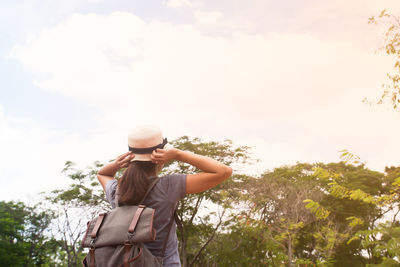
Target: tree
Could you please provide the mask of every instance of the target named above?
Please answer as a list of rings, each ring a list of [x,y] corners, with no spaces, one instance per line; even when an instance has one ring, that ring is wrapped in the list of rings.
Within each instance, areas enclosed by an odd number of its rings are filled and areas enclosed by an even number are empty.
[[[400,211],[399,207],[400,179],[400,167],[385,167],[385,191],[384,195],[377,199],[375,203],[380,209],[385,216],[382,220],[370,227],[356,232],[349,242],[359,241],[360,247],[368,252],[368,262],[367,266],[398,266],[400,263],[399,259],[400,255],[400,226],[397,217]]]
[[[97,169],[102,166],[99,162],[95,162],[84,171],[76,168],[74,163],[67,161],[62,172],[73,181],[68,188],[54,190],[48,194],[44,193],[47,201],[51,204],[51,208],[56,216],[52,223],[53,237],[59,248],[61,248],[57,256],[62,262],[67,263],[67,267],[78,266],[84,257],[84,251],[80,244],[86,229],[86,223],[92,219],[102,211],[110,210],[110,206],[106,200],[103,190],[97,180]]]
[[[300,258],[296,257],[296,246],[298,246],[300,234],[307,226],[315,221],[311,213],[307,210],[303,201],[308,198],[312,197],[317,200],[322,199],[322,193],[313,178],[312,173],[312,164],[298,164],[294,166],[286,166],[274,169],[274,171],[264,173],[259,179],[254,179],[248,184],[247,191],[248,191],[247,198],[248,207],[245,215],[245,219],[261,231],[257,233],[267,244],[272,242],[280,249],[275,251],[275,256],[269,249],[271,245],[265,246],[264,255],[269,255],[269,258],[275,258],[274,265],[281,266],[292,266],[299,263]],[[261,258],[259,264],[266,260]]]
[[[180,252],[182,260],[182,266],[204,266],[204,263],[209,261],[208,256],[205,256],[206,249],[214,239],[222,226],[226,215],[231,208],[237,198],[243,181],[247,179],[245,175],[234,175],[231,179],[216,187],[199,194],[192,194],[185,197],[180,203],[178,207],[178,215],[183,223],[183,233],[179,233],[180,245]],[[171,142],[174,147],[184,150],[211,157],[229,166],[236,164],[245,163],[250,160],[248,153],[249,147],[243,146],[235,147],[230,139],[222,142],[214,142],[216,141],[204,142],[198,138],[191,138],[187,136],[183,136]],[[187,164],[177,161],[173,161],[163,171],[164,174],[171,173],[184,173],[189,174],[199,172],[199,170]],[[213,210],[220,210],[219,214]]]
[[[369,261],[362,256],[363,247],[357,242],[349,242],[357,231],[373,227],[376,221],[384,216],[384,211],[371,203],[371,199],[383,199],[387,191],[384,185],[388,178],[381,173],[366,169],[362,164],[354,165],[343,162],[324,164],[320,163],[310,164],[299,163],[293,166],[284,166],[265,173],[261,177],[248,180],[244,188],[243,201],[241,207],[241,215],[230,226],[227,233],[221,234],[218,238],[225,242],[216,253],[225,253],[222,266],[231,266],[240,261],[242,265],[253,266],[268,265],[279,266],[304,266],[308,265],[329,266],[364,266]]]
[[[50,224],[53,214],[46,211],[40,211],[38,206],[30,207],[21,202],[8,202],[0,201],[0,262],[1,266],[58,266],[53,260],[52,256],[55,250],[54,242],[50,239],[46,233]]]
[[[350,264],[353,266],[364,266],[367,264],[382,264],[385,259],[383,254],[379,255],[376,251],[377,246],[376,241],[388,231],[378,223],[387,220],[387,215],[389,211],[393,210],[393,205],[397,200],[393,188],[399,180],[394,179],[393,175],[398,174],[397,168],[389,168],[391,175],[387,175],[374,171],[369,170],[360,162],[358,158],[347,151],[342,154],[343,162],[337,163],[332,163],[320,166],[315,170],[315,174],[320,180],[328,182],[326,197],[317,204],[331,215],[324,220],[320,220],[321,225],[334,225],[342,235],[340,242],[336,242],[337,238],[333,237],[329,238],[336,248],[333,254],[332,261],[335,265],[342,266],[346,266]],[[380,245],[384,244],[389,239],[385,238],[380,242]],[[309,209],[318,216],[310,204]],[[394,237],[391,243],[394,244],[398,240]],[[395,260],[394,256],[389,260]]]
[[[371,24],[382,24],[386,27],[385,34],[384,45],[382,48],[385,52],[387,54],[395,57],[394,72],[387,74],[388,79],[388,83],[383,85],[383,92],[380,99],[377,103],[382,104],[384,100],[388,99],[390,103],[395,110],[400,110],[400,43],[400,17],[392,14],[387,13],[384,9],[378,16],[374,16],[370,17],[368,22]],[[366,102],[370,102],[365,99],[363,100]]]
[[[313,210],[312,201],[306,206],[313,212],[318,220],[318,226],[315,230],[314,236],[316,244],[316,250],[324,263],[340,266],[345,266],[351,264],[355,266],[365,266],[365,260],[361,255],[361,249],[358,244],[348,242],[356,231],[370,227],[374,225],[375,221],[383,216],[380,209],[372,203],[372,199],[376,199],[380,197],[382,193],[382,184],[384,177],[382,173],[371,171],[366,168],[362,164],[357,166],[341,162],[322,165],[315,168],[315,175],[324,185],[325,194],[319,203],[320,209],[330,213],[325,219],[318,216],[318,210]]]

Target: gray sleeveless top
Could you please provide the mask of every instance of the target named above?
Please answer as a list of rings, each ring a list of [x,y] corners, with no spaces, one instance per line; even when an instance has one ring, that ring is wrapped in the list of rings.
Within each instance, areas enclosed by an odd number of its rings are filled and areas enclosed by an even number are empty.
[[[186,174],[173,174],[162,177],[149,194],[143,204],[147,206],[155,209],[155,214],[153,224],[156,231],[156,241],[145,243],[143,244],[156,256],[161,256],[162,247],[167,234],[168,234],[168,226],[178,201],[185,197],[186,193]],[[181,266],[178,249],[178,244],[176,232],[176,225],[174,221],[170,232],[163,262],[163,266],[174,267]],[[114,203],[117,186],[117,180],[108,181],[105,188],[106,197],[109,203],[115,208],[115,203]]]

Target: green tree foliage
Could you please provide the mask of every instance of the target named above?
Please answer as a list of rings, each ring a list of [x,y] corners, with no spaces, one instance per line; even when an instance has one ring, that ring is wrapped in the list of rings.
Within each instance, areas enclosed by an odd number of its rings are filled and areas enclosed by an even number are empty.
[[[242,195],[241,216],[231,225],[228,233],[221,236],[225,240],[232,239],[232,247],[224,243],[224,247],[217,252],[226,251],[228,262],[225,266],[230,266],[229,259],[235,259],[235,254],[249,256],[242,259],[247,265],[259,266],[264,264],[276,266],[303,266],[307,265],[330,266],[364,266],[368,260],[362,256],[363,247],[358,243],[347,243],[357,231],[373,227],[376,221],[382,218],[385,212],[376,206],[374,201],[380,201],[387,190],[383,186],[387,178],[381,173],[368,170],[361,164],[354,165],[347,162],[327,164],[301,164],[281,167],[269,172],[264,173],[261,177],[250,179],[242,189],[247,193]],[[242,242],[237,242],[238,236],[247,236]]]
[[[56,249],[53,242],[46,233],[50,224],[53,214],[46,211],[40,211],[37,206],[30,207],[21,202],[8,202],[0,201],[0,266],[56,266],[51,257]]]
[[[385,216],[379,222],[372,225],[366,229],[359,230],[348,242],[359,242],[361,248],[368,252],[368,262],[367,266],[400,266],[400,226],[397,217],[400,211],[399,209],[400,169],[399,167],[391,167],[385,169],[385,180],[384,184],[386,189],[385,193],[382,197],[378,198],[375,204]]]
[[[345,266],[349,265],[364,266],[368,264],[385,264],[389,262],[398,261],[397,256],[393,251],[393,245],[397,245],[397,238],[388,239],[388,232],[396,233],[396,225],[388,222],[388,211],[395,210],[393,204],[397,202],[396,189],[396,181],[394,177],[398,172],[398,168],[387,168],[385,174],[368,170],[359,161],[355,156],[344,150],[342,157],[345,161],[318,167],[315,174],[321,179],[328,182],[328,193],[325,198],[318,203],[331,214],[327,218],[318,220],[327,229],[336,228],[339,236],[332,238],[332,235],[322,239],[328,242],[341,241],[334,245],[336,248],[330,260],[337,266]],[[318,214],[314,213],[318,219]],[[392,246],[388,248],[384,246]]]
[[[248,185],[247,191],[248,191],[246,202],[248,206],[245,216],[251,220],[256,220],[259,228],[262,231],[267,235],[264,239],[269,242],[273,241],[279,248],[277,255],[273,255],[270,250],[271,257],[278,258],[282,258],[282,251],[286,257],[283,261],[274,263],[279,265],[292,266],[296,263],[295,248],[299,242],[298,238],[301,231],[305,226],[313,222],[315,220],[305,207],[303,201],[310,196],[320,199],[321,195],[317,185],[312,178],[312,165],[306,164],[299,164],[291,167],[288,166],[277,168],[273,171],[264,173],[260,178],[252,180]]]
[[[275,240],[270,238],[272,234],[271,229],[262,222],[246,217],[244,214],[232,216],[229,222],[229,226],[218,234],[213,243],[210,244],[207,251],[209,258],[205,266],[222,266],[226,267],[233,266],[286,266],[284,263],[287,257],[285,250]]]

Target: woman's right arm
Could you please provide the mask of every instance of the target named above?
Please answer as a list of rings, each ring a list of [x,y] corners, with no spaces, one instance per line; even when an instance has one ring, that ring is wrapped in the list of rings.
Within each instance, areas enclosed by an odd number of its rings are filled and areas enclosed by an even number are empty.
[[[104,190],[106,189],[106,185],[108,181],[113,180],[115,175],[118,170],[122,168],[126,168],[134,157],[134,153],[133,155],[130,151],[119,156],[112,162],[103,166],[98,172],[97,175],[98,179]]]
[[[199,193],[207,190],[216,186],[224,181],[230,177],[232,173],[232,168],[221,163],[211,158],[180,150],[173,148],[171,149],[158,149],[152,153],[152,157],[153,161],[164,162],[175,159],[189,164],[194,166],[201,170],[202,172],[195,174],[191,174],[187,175],[186,182],[186,193],[189,194]]]

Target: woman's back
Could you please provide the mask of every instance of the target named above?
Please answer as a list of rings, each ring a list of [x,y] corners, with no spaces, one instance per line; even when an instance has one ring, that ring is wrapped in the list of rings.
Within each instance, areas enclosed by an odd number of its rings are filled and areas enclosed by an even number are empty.
[[[180,266],[177,237],[176,232],[176,226],[175,222],[172,222],[172,228],[169,230],[171,219],[173,220],[173,214],[179,200],[185,197],[186,193],[186,174],[173,174],[162,177],[146,198],[143,205],[156,209],[153,224],[153,226],[156,230],[156,239],[157,240],[143,244],[156,256],[162,256],[162,249],[168,233],[169,231],[169,235],[164,257],[164,266]],[[115,179],[107,182],[105,189],[107,199],[114,209],[115,206],[115,195],[118,183]]]

